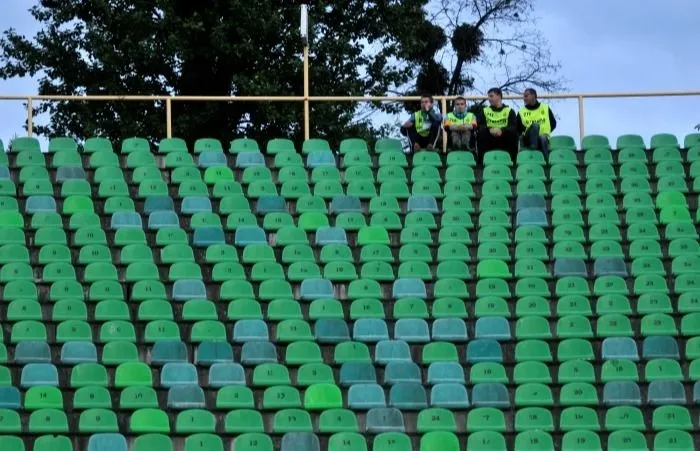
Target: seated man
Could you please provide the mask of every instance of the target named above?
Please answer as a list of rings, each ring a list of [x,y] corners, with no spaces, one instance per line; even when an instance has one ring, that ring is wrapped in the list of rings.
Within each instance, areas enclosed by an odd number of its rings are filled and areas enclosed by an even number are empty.
[[[457,97],[454,102],[454,111],[447,114],[444,124],[445,131],[448,133],[451,140],[451,148],[457,150],[468,150],[472,148],[472,134],[476,127],[476,117],[473,113],[466,111],[466,99],[463,97]]]
[[[478,130],[477,138],[479,162],[483,162],[483,156],[488,152],[492,150],[504,150],[510,153],[512,160],[516,160],[518,149],[517,124],[517,117],[514,110],[509,107],[504,105],[502,99],[502,90],[499,88],[491,88],[488,92],[488,98],[490,106],[486,107],[477,117]]]
[[[540,103],[537,98],[537,93],[534,88],[529,88],[524,91],[524,108],[519,111],[518,120],[518,131],[522,136],[522,145],[529,148],[541,150],[546,156],[548,152],[549,136],[556,127],[557,123],[552,111],[547,104]]]
[[[401,129],[401,133],[408,137],[411,149],[415,151],[423,149],[434,149],[440,134],[440,127],[442,120],[442,116],[433,110],[433,106],[434,102],[432,96],[426,95],[421,96],[421,109],[412,114],[410,118],[404,123]]]

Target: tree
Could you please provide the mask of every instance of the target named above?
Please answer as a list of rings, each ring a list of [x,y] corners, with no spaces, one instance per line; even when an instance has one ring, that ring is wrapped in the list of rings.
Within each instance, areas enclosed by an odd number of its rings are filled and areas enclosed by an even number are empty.
[[[432,58],[424,60],[421,66],[414,69],[414,83],[408,84],[395,91],[401,94],[416,94],[429,91],[434,94],[459,95],[478,89],[481,93],[493,86],[501,87],[505,92],[518,92],[529,86],[548,91],[563,89],[565,81],[558,75],[560,64],[552,58],[548,43],[536,26],[537,22],[534,12],[534,0],[432,0],[428,6],[429,16],[436,29],[441,31],[444,35],[429,37],[435,44],[440,43]],[[490,78],[486,78],[487,73],[494,74]]]
[[[0,77],[39,76],[38,94],[94,94],[235,96],[258,95],[303,95],[301,45],[298,29],[299,9],[293,2],[228,0],[43,0],[29,10],[42,27],[35,37],[22,36],[10,28],[0,42]],[[411,41],[405,30],[410,24],[429,25],[424,7],[428,0],[377,1],[343,0],[330,3],[317,0],[311,4],[312,94],[341,96],[386,93],[390,87],[410,82],[411,68],[421,57],[422,44]],[[286,136],[302,138],[302,103],[173,102],[173,132],[191,142],[198,137],[211,136],[226,140],[245,134],[252,137]],[[50,123],[36,131],[46,135],[68,135],[80,138],[99,134],[116,140],[135,135],[158,139],[164,135],[164,104],[153,102],[72,102],[41,102],[36,113],[50,112]],[[373,131],[369,120],[355,121],[355,109],[348,104],[312,103],[312,134],[335,140],[348,135],[369,137]],[[392,59],[401,54],[401,65]]]
[[[0,41],[0,77],[39,76],[38,94],[249,96],[302,96],[302,46],[298,35],[299,9],[294,3],[275,0],[42,0],[29,10],[42,27],[34,37],[23,36],[9,28]],[[311,0],[311,95],[343,96],[430,93],[455,95],[473,89],[479,70],[490,69],[505,75],[500,84],[508,89],[518,89],[526,83],[550,89],[560,86],[556,79],[548,78],[559,67],[550,60],[545,40],[528,26],[532,18],[533,0],[339,0],[334,2]],[[173,102],[173,133],[191,142],[205,135],[227,140],[244,134],[254,138],[286,136],[302,140],[302,103],[202,102]],[[50,123],[36,131],[47,136],[68,135],[78,138],[99,135],[117,140],[136,135],[156,140],[164,135],[164,104],[157,102],[65,102],[40,102],[35,113],[50,112]],[[379,108],[396,112],[401,105],[313,103],[312,108],[312,135],[326,137],[334,143],[347,136],[370,138],[382,132],[374,128],[371,114]]]

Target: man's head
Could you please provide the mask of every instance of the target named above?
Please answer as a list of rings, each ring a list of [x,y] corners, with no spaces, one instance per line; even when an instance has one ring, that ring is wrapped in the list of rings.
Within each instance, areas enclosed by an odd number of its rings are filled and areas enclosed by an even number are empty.
[[[488,90],[488,99],[491,106],[497,108],[501,107],[503,103],[502,98],[503,94],[501,88],[495,87]]]
[[[535,89],[533,88],[528,88],[524,90],[523,98],[525,105],[529,106],[533,106],[538,102],[537,97],[537,93]]]
[[[462,113],[466,111],[466,100],[465,98],[460,96],[455,99],[454,104],[454,108],[455,112]]]
[[[425,94],[421,96],[421,110],[425,111],[429,111],[433,108],[434,98],[430,95]]]

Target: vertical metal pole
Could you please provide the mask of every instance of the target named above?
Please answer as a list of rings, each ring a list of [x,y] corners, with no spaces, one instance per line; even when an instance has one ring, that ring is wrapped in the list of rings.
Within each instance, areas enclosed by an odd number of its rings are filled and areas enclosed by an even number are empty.
[[[447,144],[448,138],[447,133],[444,129],[441,123],[442,135],[442,147],[443,153],[447,153]],[[448,113],[447,108],[447,99],[444,97],[442,97],[441,102],[441,113],[443,117],[444,119]]]
[[[584,102],[584,96],[578,96],[578,116],[579,128],[580,142],[581,144],[585,135],[585,125]]]
[[[307,140],[310,138],[310,126],[309,93],[309,47],[307,43],[304,47],[303,56],[304,100],[304,135]]]
[[[27,100],[27,132],[29,137],[33,137],[33,104],[32,97],[28,97]]]
[[[172,105],[171,98],[169,97],[167,98],[166,99],[166,132],[167,138],[171,138],[172,136]]]

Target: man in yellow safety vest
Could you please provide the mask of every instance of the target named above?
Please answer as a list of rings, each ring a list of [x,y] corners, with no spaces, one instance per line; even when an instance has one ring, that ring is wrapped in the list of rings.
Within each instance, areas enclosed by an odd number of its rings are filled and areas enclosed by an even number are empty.
[[[457,150],[470,150],[472,147],[472,136],[473,132],[476,128],[476,117],[473,113],[466,110],[466,98],[459,96],[454,101],[454,111],[447,114],[444,124],[444,130],[448,133],[451,144],[451,148]]]
[[[440,128],[442,121],[442,115],[433,109],[434,102],[432,96],[424,94],[421,98],[421,109],[413,113],[407,121],[401,126],[401,133],[409,138],[410,144],[410,148],[415,151],[423,149],[431,150],[435,148],[440,134]]]
[[[483,109],[483,111],[477,115],[477,122],[478,126],[477,139],[479,161],[483,163],[483,157],[485,153],[494,150],[504,150],[510,153],[512,160],[516,160],[518,149],[517,122],[517,117],[515,111],[502,103],[502,90],[499,88],[491,88],[488,93],[489,106]]]
[[[518,130],[522,137],[522,143],[523,147],[541,150],[546,156],[548,152],[549,137],[557,124],[556,120],[549,105],[539,102],[537,96],[536,90],[532,88],[528,88],[523,92],[524,108],[519,111],[518,120]]]

